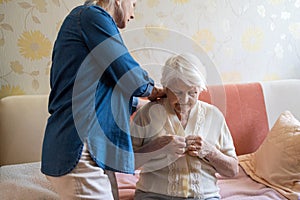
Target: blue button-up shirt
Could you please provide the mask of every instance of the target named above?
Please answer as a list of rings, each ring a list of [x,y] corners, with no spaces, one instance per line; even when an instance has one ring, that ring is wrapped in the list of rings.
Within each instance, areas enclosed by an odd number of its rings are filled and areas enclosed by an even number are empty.
[[[46,127],[43,145],[41,170],[44,174],[52,176],[60,176],[72,171],[79,161],[84,143],[87,144],[92,158],[100,168],[127,173],[134,173],[134,156],[130,137],[129,120],[132,109],[133,97],[148,96],[152,91],[154,82],[131,56],[125,46],[118,29],[112,17],[99,6],[83,6],[75,7],[66,18],[59,32],[54,45],[50,78],[51,89],[48,108],[50,115]]]

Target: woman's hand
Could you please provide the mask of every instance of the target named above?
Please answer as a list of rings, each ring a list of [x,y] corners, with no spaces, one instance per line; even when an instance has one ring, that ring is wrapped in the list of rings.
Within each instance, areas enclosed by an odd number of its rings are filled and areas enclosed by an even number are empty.
[[[157,139],[158,144],[160,144],[164,146],[164,150],[166,151],[166,154],[177,155],[181,156],[181,155],[185,154],[186,150],[186,147],[185,138],[180,136],[170,135],[164,135],[166,136],[161,136],[161,137]]]
[[[209,152],[213,151],[213,149],[209,143],[208,143],[199,136],[194,135],[190,135],[186,137],[186,141],[187,151],[188,155],[196,157],[198,157],[202,158],[206,156]]]
[[[238,172],[238,159],[235,157],[231,157],[224,154],[215,147],[210,144],[204,140],[199,136],[190,135],[186,137],[187,150],[187,154],[191,156],[196,156],[200,158],[205,158],[205,160],[209,162],[216,170],[219,174],[224,175],[222,176],[232,177],[236,176]]]
[[[160,88],[154,87],[150,96],[148,96],[148,98],[150,101],[154,101],[158,99],[166,97],[166,94],[164,89],[162,88]]]
[[[165,160],[161,160],[161,165],[158,166],[160,166],[165,164],[166,166],[172,162],[176,161],[179,158],[184,156],[186,151],[186,147],[185,138],[180,136],[170,135],[163,135],[165,136],[160,136],[156,138],[147,144],[136,150],[135,151],[135,162],[136,168],[137,168],[143,165],[148,162],[153,158],[158,157],[156,156],[166,155]]]
[[[160,151],[160,153],[162,153],[174,155],[182,155],[185,153],[186,149],[186,145],[185,138],[180,136],[172,135],[162,135],[164,136],[160,136],[153,140],[138,151],[138,153],[147,153],[156,151]]]

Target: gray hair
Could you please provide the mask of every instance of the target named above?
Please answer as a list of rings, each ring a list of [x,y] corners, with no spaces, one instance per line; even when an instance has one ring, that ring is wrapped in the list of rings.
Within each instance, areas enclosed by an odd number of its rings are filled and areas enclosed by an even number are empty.
[[[180,79],[189,85],[194,86],[200,87],[200,90],[206,90],[206,72],[205,68],[202,63],[198,57],[190,53],[183,53],[185,54],[181,54],[170,57],[166,62],[162,69],[162,72],[161,83],[163,87],[167,87],[170,81],[174,79]]]

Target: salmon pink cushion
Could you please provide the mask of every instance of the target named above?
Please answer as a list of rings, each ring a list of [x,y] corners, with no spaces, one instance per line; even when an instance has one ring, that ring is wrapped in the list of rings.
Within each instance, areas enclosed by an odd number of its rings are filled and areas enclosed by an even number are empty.
[[[258,149],[258,148],[265,138],[269,130],[269,128],[264,99],[262,88],[260,83],[229,84],[212,86],[208,86],[208,91],[201,92],[199,99],[217,106],[222,112],[225,117],[228,126],[232,135],[237,155],[239,155],[251,153]]]
[[[134,196],[136,183],[138,181],[140,170],[136,170],[135,173],[135,175],[120,173],[116,173],[116,177],[118,185],[119,193],[119,199],[126,200],[132,200]]]

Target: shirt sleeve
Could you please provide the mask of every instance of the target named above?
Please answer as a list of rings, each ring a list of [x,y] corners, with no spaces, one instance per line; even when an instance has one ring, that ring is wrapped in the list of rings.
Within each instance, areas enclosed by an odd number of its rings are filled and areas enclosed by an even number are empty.
[[[117,85],[118,89],[129,95],[140,97],[141,96],[149,96],[154,86],[154,81],[149,77],[147,72],[141,68],[139,64],[132,58],[122,39],[118,29],[112,17],[100,7],[96,6],[89,6],[81,14],[80,21],[82,36],[86,42],[87,47],[90,49],[92,58],[96,60],[98,70],[102,70],[101,72],[109,84]]]
[[[132,102],[132,107],[131,114],[133,114],[137,109],[139,99],[137,97],[133,97]]]
[[[221,151],[225,154],[232,157],[236,157],[235,147],[234,146],[233,139],[230,132],[225,120],[226,119],[223,119],[223,123],[220,131],[221,131],[221,142],[222,147]]]

